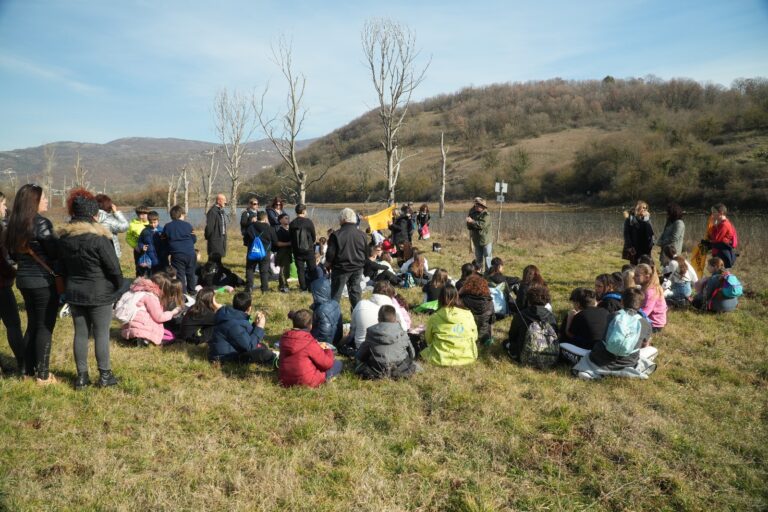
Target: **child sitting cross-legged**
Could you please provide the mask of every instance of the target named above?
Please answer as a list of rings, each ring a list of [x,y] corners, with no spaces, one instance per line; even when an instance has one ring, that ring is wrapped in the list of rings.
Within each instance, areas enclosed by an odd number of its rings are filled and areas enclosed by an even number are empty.
[[[267,346],[262,343],[265,333],[264,329],[266,320],[264,313],[260,311],[255,312],[255,320],[251,324],[250,317],[252,309],[252,302],[251,295],[246,292],[238,292],[233,298],[232,306],[223,306],[215,313],[215,324],[212,337],[208,344],[208,359],[212,362],[227,362],[258,363],[270,366],[277,363],[276,356]]]
[[[640,309],[645,299],[643,291],[633,288],[628,288],[622,294],[622,302],[623,308],[612,316],[605,333],[605,339],[596,343],[592,351],[586,355],[573,367],[572,372],[581,379],[596,379],[608,375],[630,377],[647,378],[656,368],[654,361],[658,352],[654,347],[646,346],[652,333],[651,324],[641,313]]]
[[[279,379],[282,386],[299,386],[318,387],[341,373],[344,363],[335,360],[333,350],[327,347],[326,343],[319,343],[310,332],[312,325],[312,312],[307,309],[289,312],[289,317],[293,323],[293,328],[285,332],[280,339],[280,350]]]
[[[391,378],[396,379],[409,377],[421,368],[414,360],[416,356],[415,351],[407,334],[400,325],[395,307],[388,305],[382,305],[378,313],[378,323],[368,328],[365,340],[357,351],[356,358],[358,362],[354,372],[366,379],[372,379]]]

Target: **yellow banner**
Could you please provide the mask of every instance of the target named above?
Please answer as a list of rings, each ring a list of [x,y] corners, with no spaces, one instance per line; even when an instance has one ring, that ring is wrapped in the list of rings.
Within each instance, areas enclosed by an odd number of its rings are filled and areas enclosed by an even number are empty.
[[[396,206],[394,203],[393,205],[383,210],[371,215],[367,216],[366,219],[372,231],[387,229],[389,224],[392,220],[392,212],[395,210]]]

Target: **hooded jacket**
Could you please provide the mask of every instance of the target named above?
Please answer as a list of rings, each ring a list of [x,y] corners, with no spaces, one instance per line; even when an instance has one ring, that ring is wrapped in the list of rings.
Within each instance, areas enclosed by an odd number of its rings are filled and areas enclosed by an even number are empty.
[[[261,342],[265,334],[263,329],[252,324],[247,313],[237,310],[230,306],[224,306],[215,313],[215,324],[212,337],[208,344],[208,358],[212,361],[233,361],[238,360],[240,354],[258,349],[269,350]]]
[[[477,330],[472,313],[468,310],[456,307],[443,307],[431,315],[427,323],[425,335],[425,341],[429,346],[421,352],[422,358],[433,364],[441,366],[454,366],[474,363],[478,356],[477,341]]]
[[[149,257],[151,261],[151,267],[153,270],[164,270],[168,263],[168,259],[167,244],[163,237],[163,232],[161,226],[154,229],[148,225],[141,233],[138,240],[137,247],[134,252],[136,260],[145,252],[142,249],[144,245],[148,246],[146,253]]]
[[[380,322],[368,328],[365,341],[356,352],[356,359],[371,370],[377,376],[399,376],[404,373],[410,373],[412,362],[416,355],[407,333],[403,330],[397,322]]]
[[[76,221],[58,228],[59,238],[60,269],[65,277],[67,302],[73,305],[84,306],[94,306],[110,304],[117,300],[116,294],[120,290],[123,280],[120,264],[113,245],[113,233],[103,224],[84,221]]]
[[[144,228],[148,225],[148,222],[143,221],[138,218],[133,218],[129,223],[128,230],[126,233],[126,242],[131,248],[136,249],[138,242],[139,237]]]
[[[98,223],[110,230],[112,242],[118,259],[119,260],[121,256],[121,252],[119,240],[117,236],[118,233],[122,233],[127,231],[129,227],[129,223],[121,211],[107,212],[103,210],[98,210]]]
[[[313,316],[311,334],[319,341],[330,343],[336,345],[343,335],[343,326],[341,312],[339,303],[331,299],[331,290],[330,281],[322,276],[312,281],[310,286],[313,297],[313,303],[310,307],[313,312]]]
[[[408,215],[400,215],[390,226],[391,238],[396,247],[399,243],[410,242],[412,238],[413,227]]]
[[[634,248],[638,257],[642,255],[650,255],[654,244],[654,231],[650,220],[636,217],[634,214],[630,214],[625,220],[624,225],[624,248]]]
[[[610,313],[614,313],[622,309],[621,294],[617,292],[608,292],[603,295],[598,303],[598,307],[605,309]]]
[[[44,288],[53,286],[54,278],[48,271],[38,264],[34,258],[27,253],[11,252],[11,258],[17,263],[16,286],[20,289]],[[52,224],[49,219],[37,214],[33,220],[33,235],[29,243],[29,248],[53,270],[56,271],[57,243]]]
[[[121,334],[124,339],[141,338],[145,339],[159,346],[162,342],[164,328],[163,323],[174,317],[171,311],[165,311],[160,302],[161,291],[157,284],[148,279],[138,277],[133,283],[127,293],[137,294],[143,292],[136,302],[138,310],[133,319],[121,327]]]
[[[378,323],[378,313],[381,306],[386,305],[391,305],[397,310],[394,300],[386,295],[378,294],[372,294],[371,298],[359,301],[352,313],[350,331],[354,337],[354,344],[357,349],[365,340],[367,329],[372,326]],[[404,330],[407,328],[402,318],[398,314],[398,321]]]
[[[332,349],[322,349],[310,332],[302,329],[292,329],[285,332],[280,339],[280,362],[278,370],[281,385],[287,386],[301,385],[311,387],[317,387],[324,383],[326,379],[325,372],[334,365],[334,355]]]

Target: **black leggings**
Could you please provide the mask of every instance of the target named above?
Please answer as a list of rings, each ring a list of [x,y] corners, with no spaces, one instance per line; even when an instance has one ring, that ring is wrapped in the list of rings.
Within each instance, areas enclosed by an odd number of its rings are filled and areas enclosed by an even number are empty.
[[[7,334],[8,341],[17,363],[17,367],[21,370],[24,365],[24,339],[21,329],[21,325],[17,302],[11,285],[6,287],[0,287],[0,318],[5,326]]]
[[[49,376],[49,364],[53,330],[57,319],[58,295],[53,286],[44,288],[21,288],[20,291],[24,300],[27,313],[27,327],[24,337],[24,361],[23,370],[26,375],[35,375],[40,379],[47,380]]]

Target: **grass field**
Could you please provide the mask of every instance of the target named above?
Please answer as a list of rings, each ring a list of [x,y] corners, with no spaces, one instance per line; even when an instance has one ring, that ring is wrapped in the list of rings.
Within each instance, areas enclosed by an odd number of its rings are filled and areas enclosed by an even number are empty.
[[[497,342],[505,338],[509,319],[495,324],[496,345],[482,350],[478,363],[464,368],[429,368],[405,382],[364,382],[347,373],[321,389],[281,389],[273,372],[257,367],[214,367],[206,361],[205,347],[177,345],[139,349],[120,343],[115,325],[111,364],[122,383],[117,388],[73,391],[72,320],[60,320],[55,330],[51,367],[63,383],[45,388],[12,377],[0,380],[0,510],[457,510],[765,510],[768,506],[767,442],[768,314],[764,255],[744,254],[737,270],[749,293],[736,313],[720,316],[671,311],[667,328],[652,341],[660,350],[658,371],[647,381],[609,379],[587,383],[571,377],[566,366],[547,373],[517,366],[503,354]],[[621,268],[618,242],[606,245],[545,244],[531,239],[494,247],[507,262],[507,274],[519,274],[525,264],[537,263],[552,288],[555,311],[565,311],[567,295],[574,286],[591,285],[596,274]],[[310,304],[310,296],[295,292],[254,297],[257,306],[268,312],[267,339],[273,343],[288,326],[287,310]],[[466,239],[443,240],[444,253],[428,255],[430,266],[445,266],[454,276],[468,255]],[[227,261],[242,276],[244,248],[233,239]],[[4,342],[0,348],[3,366],[13,366],[10,350]],[[411,304],[420,301],[420,292],[405,290]],[[341,308],[347,320],[350,311],[346,299]],[[131,273],[130,261],[124,257],[124,271]],[[98,373],[91,355],[91,374]]]

